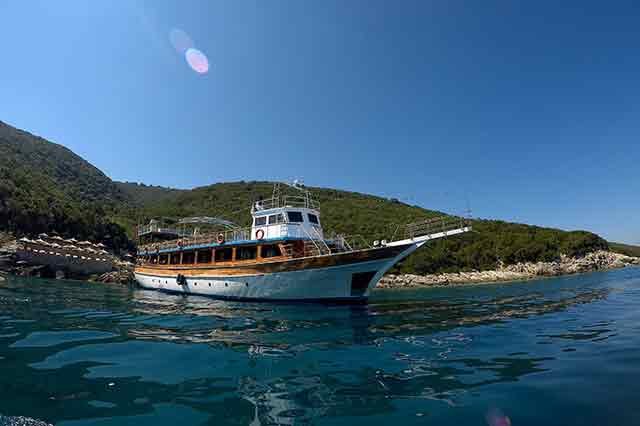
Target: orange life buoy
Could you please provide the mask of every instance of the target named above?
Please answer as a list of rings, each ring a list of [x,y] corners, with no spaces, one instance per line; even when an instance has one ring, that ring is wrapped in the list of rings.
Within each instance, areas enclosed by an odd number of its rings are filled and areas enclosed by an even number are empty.
[[[217,241],[220,245],[221,244],[225,242],[224,234],[223,233],[219,233],[217,237]]]
[[[259,241],[260,240],[264,238],[264,230],[260,229],[256,231],[256,237]]]

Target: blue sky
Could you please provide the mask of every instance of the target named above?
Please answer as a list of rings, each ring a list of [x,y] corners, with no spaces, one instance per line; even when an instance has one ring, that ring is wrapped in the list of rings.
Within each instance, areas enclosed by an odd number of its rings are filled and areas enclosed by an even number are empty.
[[[562,228],[592,230],[612,240],[640,243],[640,146],[640,4],[636,2],[476,1],[225,1],[46,1],[4,0],[0,4],[0,120],[65,145],[116,179],[185,188],[223,181],[303,178],[308,185],[340,188],[399,198],[409,203],[452,212],[464,210],[468,199],[474,215]],[[196,74],[168,40],[171,29],[184,30],[210,61],[209,73]]]

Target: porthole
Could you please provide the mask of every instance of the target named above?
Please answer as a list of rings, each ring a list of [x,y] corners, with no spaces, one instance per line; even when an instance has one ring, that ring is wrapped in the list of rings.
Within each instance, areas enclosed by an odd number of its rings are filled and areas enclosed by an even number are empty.
[[[211,283],[209,283],[208,286],[211,287]]]
[[[197,286],[197,284],[199,283],[195,282],[194,285]]]
[[[228,283],[225,283],[225,287],[228,287]]]
[[[245,283],[245,287],[248,287],[249,286],[248,283]]]

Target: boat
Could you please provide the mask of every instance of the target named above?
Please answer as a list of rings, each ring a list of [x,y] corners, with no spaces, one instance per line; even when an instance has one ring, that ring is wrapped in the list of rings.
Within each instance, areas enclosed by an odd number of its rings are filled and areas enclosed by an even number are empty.
[[[140,240],[134,274],[140,287],[168,292],[209,296],[221,299],[249,301],[332,301],[361,302],[367,300],[376,284],[388,270],[419,248],[431,241],[471,231],[467,218],[444,215],[427,218],[419,222],[396,227],[395,235],[400,235],[397,239],[372,241],[369,245],[364,239],[338,235],[326,237],[321,222],[320,206],[308,190],[299,184],[287,185],[275,184],[272,198],[256,200],[250,207],[251,225],[245,229],[218,217],[198,217],[184,218],[171,225],[164,226],[155,220],[137,229]],[[218,227],[216,231],[203,232],[201,227]],[[283,188],[294,188],[296,193],[287,195]],[[187,226],[196,226],[193,232],[184,231]]]

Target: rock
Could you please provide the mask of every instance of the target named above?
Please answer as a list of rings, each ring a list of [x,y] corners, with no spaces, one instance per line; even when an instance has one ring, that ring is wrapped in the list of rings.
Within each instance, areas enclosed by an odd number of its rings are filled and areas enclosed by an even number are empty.
[[[0,238],[0,254],[6,255],[7,254],[15,254],[18,248],[18,241],[13,238],[4,239]]]
[[[134,282],[134,277],[133,270],[129,269],[122,269],[119,270],[108,272],[98,277],[97,282],[112,283],[128,284]]]
[[[0,425],[23,426],[52,426],[52,425],[43,421],[36,419],[27,417],[19,416],[6,416],[0,415]]]
[[[579,258],[572,258],[562,255],[557,260],[550,262],[520,263],[506,266],[500,263],[498,270],[434,274],[421,276],[412,274],[390,275],[384,276],[378,285],[381,288],[398,288],[428,286],[441,286],[466,283],[479,283],[523,280],[546,276],[553,276],[624,267],[630,265],[640,265],[640,258],[631,257],[616,253],[604,251],[596,251]]]
[[[17,262],[17,267],[14,268],[12,272],[16,275],[20,276],[29,277],[40,277],[45,270],[47,266],[39,265],[33,266],[29,266],[24,262]]]

